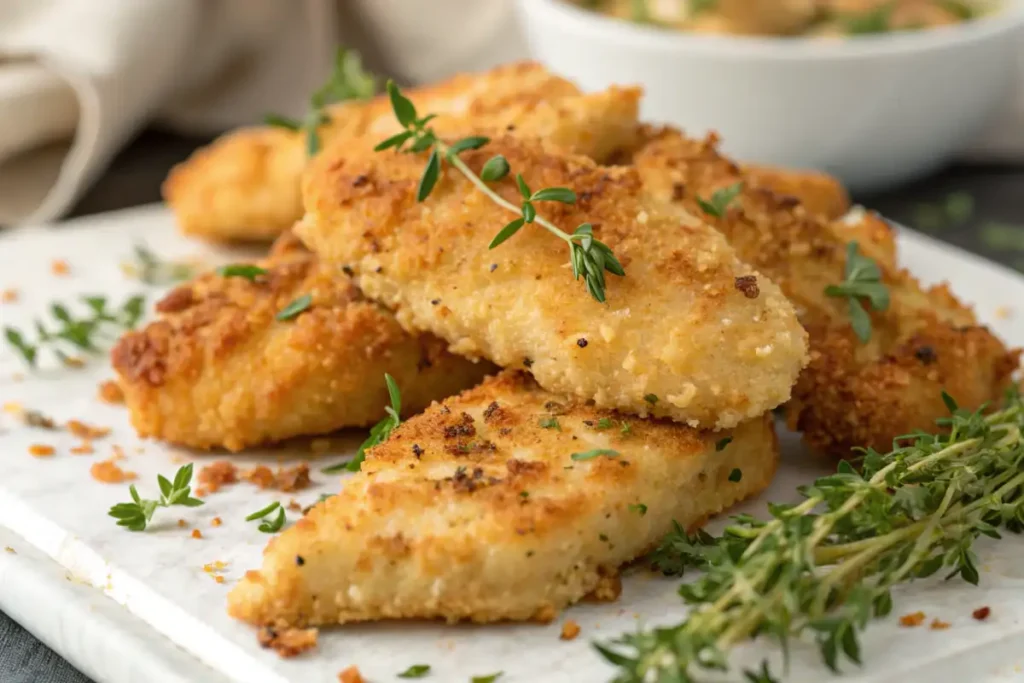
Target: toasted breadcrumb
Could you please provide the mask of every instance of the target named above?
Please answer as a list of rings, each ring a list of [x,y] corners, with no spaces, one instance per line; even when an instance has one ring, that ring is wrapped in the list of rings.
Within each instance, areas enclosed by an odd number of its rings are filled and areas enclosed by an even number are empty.
[[[267,466],[258,466],[250,470],[242,472],[241,477],[247,481],[256,485],[261,489],[271,489],[286,492],[293,492],[301,490],[309,486],[311,482],[309,476],[309,466],[303,463],[290,468],[279,468],[276,474]]]
[[[67,261],[60,259],[56,259],[51,262],[51,271],[54,275],[61,276],[66,276],[70,274],[70,267]]]
[[[339,673],[338,676],[339,683],[366,683],[359,670],[355,665],[348,667]]]
[[[110,404],[124,404],[124,393],[120,386],[116,380],[106,380],[99,385],[99,398],[104,402]]]
[[[972,617],[977,620],[982,621],[986,620],[991,614],[991,610],[988,606],[984,606],[974,610],[972,613]]]
[[[202,467],[199,471],[197,478],[198,482],[206,492],[213,493],[217,492],[224,485],[236,483],[238,480],[238,470],[235,465],[227,461],[218,461]]]
[[[13,554],[17,554],[14,548],[10,546],[5,546],[4,550],[8,553]]]
[[[28,449],[30,454],[35,457],[46,457],[54,455],[55,451],[53,446],[45,444],[31,444]]]
[[[193,529],[191,533],[191,537],[194,539],[202,539],[203,537],[201,531],[198,529]]]
[[[18,414],[24,411],[23,405],[21,403],[13,401],[9,401],[4,403],[2,407],[3,412],[11,414]]]
[[[291,658],[316,647],[318,632],[316,628],[303,629],[291,628],[280,630],[269,627],[262,627],[258,633],[258,642],[262,647],[273,649],[281,658]]]
[[[206,563],[203,567],[204,572],[209,573],[214,573],[218,571],[221,571],[229,566],[225,562],[218,560],[211,563]]]
[[[929,627],[932,630],[947,630],[952,625],[948,622],[943,621],[937,618],[934,618]]]
[[[1003,320],[1008,319],[1012,316],[1012,309],[1007,306],[1000,306],[995,309],[994,314],[995,318],[999,320]]]
[[[900,617],[899,622],[902,627],[915,627],[919,626],[924,622],[926,615],[920,611],[907,614]]]
[[[559,639],[569,641],[573,640],[580,634],[581,629],[576,621],[570,619],[563,623]]]
[[[301,512],[303,508],[301,504],[295,499],[291,499],[287,505],[287,509],[291,511],[297,512]]]
[[[222,520],[220,517],[216,517],[211,520],[211,526],[216,527],[218,527],[222,525]]]
[[[19,292],[15,289],[4,289],[0,295],[0,302],[5,303],[13,303],[17,301],[19,297]]]
[[[77,420],[70,420],[66,426],[69,432],[82,439],[96,439],[105,437],[111,432],[110,428],[96,427],[87,424]]]
[[[183,519],[179,519],[177,522],[178,527],[181,528],[186,528],[188,527],[188,523],[187,521]]]
[[[70,449],[70,453],[77,455],[92,455],[95,451],[90,440],[84,440],[82,443]]]
[[[113,458],[110,459],[94,463],[90,469],[91,476],[96,480],[105,483],[120,483],[137,479],[137,473],[125,471],[116,464]]]
[[[215,582],[220,584],[224,583],[224,576],[220,575],[215,575],[214,578]]]
[[[61,359],[63,364],[67,367],[76,368],[80,368],[85,366],[85,362],[84,358],[76,356],[66,356]]]

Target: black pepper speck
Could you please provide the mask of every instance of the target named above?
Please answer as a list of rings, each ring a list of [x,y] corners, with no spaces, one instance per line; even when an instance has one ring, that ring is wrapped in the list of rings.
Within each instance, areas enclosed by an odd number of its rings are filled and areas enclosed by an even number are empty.
[[[588,341],[584,338],[581,338],[577,339],[576,343],[579,348],[586,348],[588,345]]]

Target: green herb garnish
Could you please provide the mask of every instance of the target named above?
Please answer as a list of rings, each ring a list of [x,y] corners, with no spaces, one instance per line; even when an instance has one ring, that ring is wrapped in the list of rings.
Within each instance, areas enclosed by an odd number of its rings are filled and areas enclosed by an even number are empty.
[[[654,405],[658,403],[659,399],[657,395],[652,393],[649,393],[644,396],[644,400],[649,404]]]
[[[232,264],[221,267],[216,270],[217,274],[223,277],[238,277],[253,281],[258,277],[266,275],[268,271],[261,267],[249,264]]]
[[[725,216],[729,206],[733,202],[743,189],[743,182],[741,181],[728,186],[714,191],[710,200],[705,200],[698,196],[697,202],[701,209],[707,214],[714,217],[721,218]]]
[[[884,311],[888,309],[890,301],[889,291],[881,279],[881,273],[876,263],[868,257],[858,253],[858,242],[852,241],[847,246],[847,255],[844,273],[844,281],[837,285],[831,285],[825,288],[824,293],[830,297],[847,297],[851,325],[856,335],[863,344],[869,341],[872,333],[872,325],[870,317],[864,307],[862,300],[866,298],[873,311]]]
[[[721,452],[733,441],[733,437],[726,437],[719,440],[715,443],[715,448],[716,452]]]
[[[580,461],[592,459],[597,457],[604,456],[611,458],[618,457],[620,453],[612,449],[595,449],[584,452],[571,453],[571,459],[575,461]]]
[[[394,114],[404,131],[388,138],[376,146],[377,152],[392,148],[412,153],[431,151],[417,188],[417,202],[427,200],[437,182],[445,162],[456,169],[476,187],[498,205],[519,216],[498,231],[488,247],[495,248],[510,238],[526,225],[536,223],[566,242],[570,249],[570,261],[575,280],[583,277],[588,291],[595,300],[604,303],[606,289],[605,272],[624,277],[625,272],[610,248],[595,238],[592,224],[582,223],[571,236],[537,213],[536,203],[546,201],[575,204],[577,195],[569,188],[548,188],[532,191],[521,174],[514,176],[522,200],[519,207],[505,199],[486,183],[505,179],[511,170],[504,156],[496,155],[486,162],[479,177],[458,157],[461,152],[481,148],[490,142],[489,138],[477,136],[464,138],[450,144],[441,140],[427,124],[436,116],[432,114],[419,118],[412,102],[402,94],[394,82],[388,81],[387,90]]]
[[[63,304],[51,303],[50,312],[56,323],[55,328],[48,329],[38,318],[33,322],[37,338],[31,342],[25,333],[14,327],[5,327],[4,332],[8,344],[20,354],[27,364],[34,367],[38,358],[38,351],[45,346],[49,346],[63,363],[71,365],[72,359],[63,349],[71,347],[88,352],[99,352],[100,332],[104,326],[112,325],[125,329],[133,329],[142,317],[145,298],[141,294],[129,298],[116,310],[108,310],[106,296],[86,296],[81,298],[90,311],[86,317],[76,318]]]
[[[318,129],[332,120],[326,110],[329,105],[349,100],[366,100],[371,98],[375,91],[375,83],[373,77],[362,68],[361,58],[358,52],[339,47],[336,53],[334,67],[327,83],[311,95],[309,111],[301,121],[273,114],[266,116],[264,121],[268,125],[284,128],[296,132],[301,131],[305,133],[307,155],[311,157],[316,155],[323,146]]]
[[[398,677],[408,679],[421,678],[425,676],[429,673],[431,668],[430,665],[424,664],[416,664],[409,667],[401,673],[397,674]]]
[[[637,512],[641,517],[646,515],[648,508],[646,505],[647,504],[640,503],[636,504],[628,504],[627,509],[632,512]]]
[[[792,639],[813,636],[828,667],[837,671],[843,658],[859,664],[861,653],[858,634],[876,617],[886,616],[893,608],[891,590],[898,585],[942,571],[948,579],[957,576],[974,585],[980,580],[973,544],[981,535],[998,539],[1002,530],[1018,533],[1024,528],[1024,407],[1019,394],[1011,394],[1001,410],[988,414],[955,408],[951,417],[939,420],[940,434],[917,433],[897,438],[890,453],[864,450],[858,469],[843,460],[835,472],[799,489],[804,499],[800,504],[768,504],[769,520],[739,514],[718,538],[701,531],[690,536],[678,523],[651,558],[660,570],[674,575],[693,567],[706,573],[680,587],[680,595],[693,608],[679,624],[626,634],[598,649],[619,671],[616,682],[668,680],[691,683],[728,668],[730,651],[755,636],[777,641],[784,653]],[[767,664],[748,674],[748,680],[770,681]]]
[[[504,672],[498,672],[488,675],[474,676],[471,679],[471,683],[492,683],[502,676]]]
[[[620,431],[621,435],[629,435],[631,432],[631,426],[629,422],[622,421]]]
[[[143,531],[151,520],[157,507],[169,507],[173,505],[192,507],[203,505],[203,501],[191,496],[190,483],[193,471],[192,463],[179,468],[172,482],[161,475],[157,477],[161,495],[158,500],[141,499],[134,484],[128,487],[133,502],[115,504],[109,509],[108,515],[118,520],[117,525],[125,527],[132,531]]]
[[[601,430],[608,429],[612,427],[613,423],[611,419],[607,418],[601,418],[596,422],[596,427]]]
[[[742,471],[738,468],[734,468],[730,473],[728,477],[728,481],[735,483],[740,482],[742,478]]]
[[[891,28],[890,20],[893,9],[893,3],[889,2],[870,10],[843,18],[847,33],[851,35],[867,35],[890,32]]]
[[[387,415],[371,429],[369,436],[360,446],[356,453],[355,457],[348,461],[320,470],[324,473],[332,474],[346,470],[350,472],[358,472],[365,457],[367,450],[387,440],[393,430],[399,426],[401,409],[401,394],[396,382],[390,374],[385,373],[385,380],[391,405],[384,407]]]
[[[981,226],[980,233],[981,242],[988,248],[997,251],[1024,251],[1024,225],[1015,225],[1006,223],[992,222]]]
[[[312,296],[308,293],[295,299],[290,303],[275,316],[278,321],[288,321],[297,317],[312,306]]]
[[[276,533],[282,528],[286,520],[286,514],[283,506],[279,502],[275,501],[264,508],[247,516],[244,521],[253,521],[258,519],[262,520],[258,527],[259,531],[266,533]],[[270,519],[266,517],[276,510],[278,512],[277,517]]]
[[[196,268],[188,263],[162,260],[144,245],[139,244],[134,247],[134,254],[135,262],[131,264],[124,264],[123,267],[129,267],[137,272],[139,280],[147,284],[156,285],[164,285],[187,280],[195,275]]]
[[[547,417],[539,419],[539,426],[546,429],[553,429],[561,431],[561,429],[557,418],[553,417]]]

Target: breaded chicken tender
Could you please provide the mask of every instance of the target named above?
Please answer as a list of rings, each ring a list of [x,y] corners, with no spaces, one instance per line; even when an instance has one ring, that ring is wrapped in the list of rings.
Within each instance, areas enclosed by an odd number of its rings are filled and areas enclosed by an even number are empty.
[[[234,451],[295,436],[320,434],[346,427],[368,426],[381,418],[388,400],[383,374],[391,373],[402,387],[404,408],[413,415],[434,401],[473,385],[494,368],[489,363],[474,363],[446,352],[444,342],[430,335],[407,335],[387,311],[364,299],[349,278],[333,267],[322,264],[290,235],[280,239],[269,259],[261,264],[267,271],[253,280],[208,274],[175,289],[156,305],[159,318],[140,331],[126,333],[111,353],[134,427],[140,435],[200,449],[223,448]],[[312,296],[311,306],[292,320],[281,321],[274,317],[292,301],[304,295]]]
[[[576,86],[532,62],[505,65],[479,74],[464,74],[431,86],[410,89],[406,93],[421,112],[439,114],[432,124],[439,133],[495,135],[509,130],[519,135],[542,137],[550,143],[600,159],[632,141],[635,132],[640,89],[615,87],[603,92],[583,95]],[[307,162],[303,133],[281,128],[264,127],[243,129],[224,136],[173,169],[163,186],[164,197],[185,234],[218,241],[270,241],[287,229],[303,215],[299,180]],[[366,134],[382,139],[400,130],[385,95],[366,102],[348,102],[331,107],[330,122],[319,130],[323,143]]]
[[[767,188],[778,194],[797,197],[808,212],[830,219],[839,218],[850,210],[850,199],[846,190],[837,178],[822,172],[785,169],[769,166],[747,164],[742,166],[742,171],[749,184]]]
[[[933,431],[936,418],[949,414],[940,395],[944,389],[968,410],[999,400],[1019,362],[1020,350],[1008,350],[987,328],[978,325],[972,310],[958,301],[945,285],[925,290],[910,273],[896,268],[892,236],[878,217],[863,212],[831,223],[810,214],[795,200],[758,187],[746,187],[721,219],[709,217],[743,259],[776,282],[795,305],[809,334],[811,362],[797,383],[787,411],[790,427],[802,431],[809,444],[820,451],[846,456],[854,446],[889,451],[893,438],[919,429]],[[709,198],[715,190],[746,180],[742,171],[716,151],[716,139],[691,140],[674,131],[666,130],[654,136],[633,158],[650,191],[693,212],[702,212],[696,198]],[[892,301],[886,312],[871,311],[872,333],[867,343],[861,343],[851,328],[847,300],[825,296],[825,287],[843,282],[847,247],[844,239],[857,239],[861,253],[875,258]]]
[[[476,188],[458,171],[446,167],[432,194],[422,204],[415,200],[425,155],[372,151],[373,140],[324,151],[314,162],[305,185],[306,217],[295,227],[301,239],[325,261],[353,268],[364,294],[390,307],[406,330],[432,333],[448,340],[454,353],[491,360],[504,367],[527,367],[545,390],[594,401],[597,406],[645,416],[666,417],[704,428],[726,428],[755,417],[788,400],[792,384],[806,360],[805,335],[789,302],[772,282],[741,262],[722,236],[702,220],[644,193],[639,176],[631,168],[599,166],[586,157],[556,153],[537,142],[505,137],[460,156],[477,174],[487,159],[501,153],[532,188],[568,187],[579,197],[575,205],[537,201],[538,211],[568,233],[584,222],[592,223],[595,237],[608,245],[625,267],[625,277],[607,275],[607,304],[596,302],[570,273],[568,245],[537,225],[529,225],[493,251],[488,249],[489,240],[514,216]],[[491,186],[508,201],[519,203],[518,192],[511,176]]]
[[[341,493],[322,502],[267,546],[261,571],[249,571],[228,597],[228,613],[251,624],[291,627],[398,618],[440,618],[448,621],[551,620],[564,608],[590,594],[606,599],[618,596],[618,568],[654,547],[676,522],[692,528],[731,505],[766,488],[776,468],[778,448],[770,416],[758,417],[726,433],[701,432],[677,423],[626,417],[542,391],[525,373],[508,371],[403,423],[386,442],[370,450],[360,472],[344,482]]]

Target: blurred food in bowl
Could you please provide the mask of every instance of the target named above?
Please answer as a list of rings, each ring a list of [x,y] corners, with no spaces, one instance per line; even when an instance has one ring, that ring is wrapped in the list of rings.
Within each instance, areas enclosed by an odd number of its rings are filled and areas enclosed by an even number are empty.
[[[746,27],[741,33],[674,30],[657,26],[662,0],[648,0],[642,5],[651,11],[649,22],[626,21],[603,13],[570,0],[519,0],[520,17],[533,57],[588,90],[604,89],[613,84],[638,83],[645,89],[641,118],[677,126],[696,137],[717,130],[725,141],[724,153],[745,162],[819,170],[835,175],[855,194],[889,187],[933,172],[973,144],[1006,107],[1023,80],[1018,64],[1024,21],[1024,0],[998,0],[997,11],[977,13],[953,26],[915,31],[901,30],[828,39],[799,32],[800,7],[815,9],[825,4],[846,12],[890,7],[893,21],[913,0],[773,0],[704,0],[700,13],[724,13],[735,1]],[[749,25],[784,4],[789,18],[767,20],[772,29],[756,33]],[[921,12],[931,5],[952,17],[954,4],[917,0]],[[636,10],[641,3],[625,2],[619,9]]]
[[[997,0],[566,0],[573,4],[609,16],[644,24],[699,33],[778,36],[812,35],[823,36],[839,36],[917,30],[953,25],[981,17],[998,9]]]

